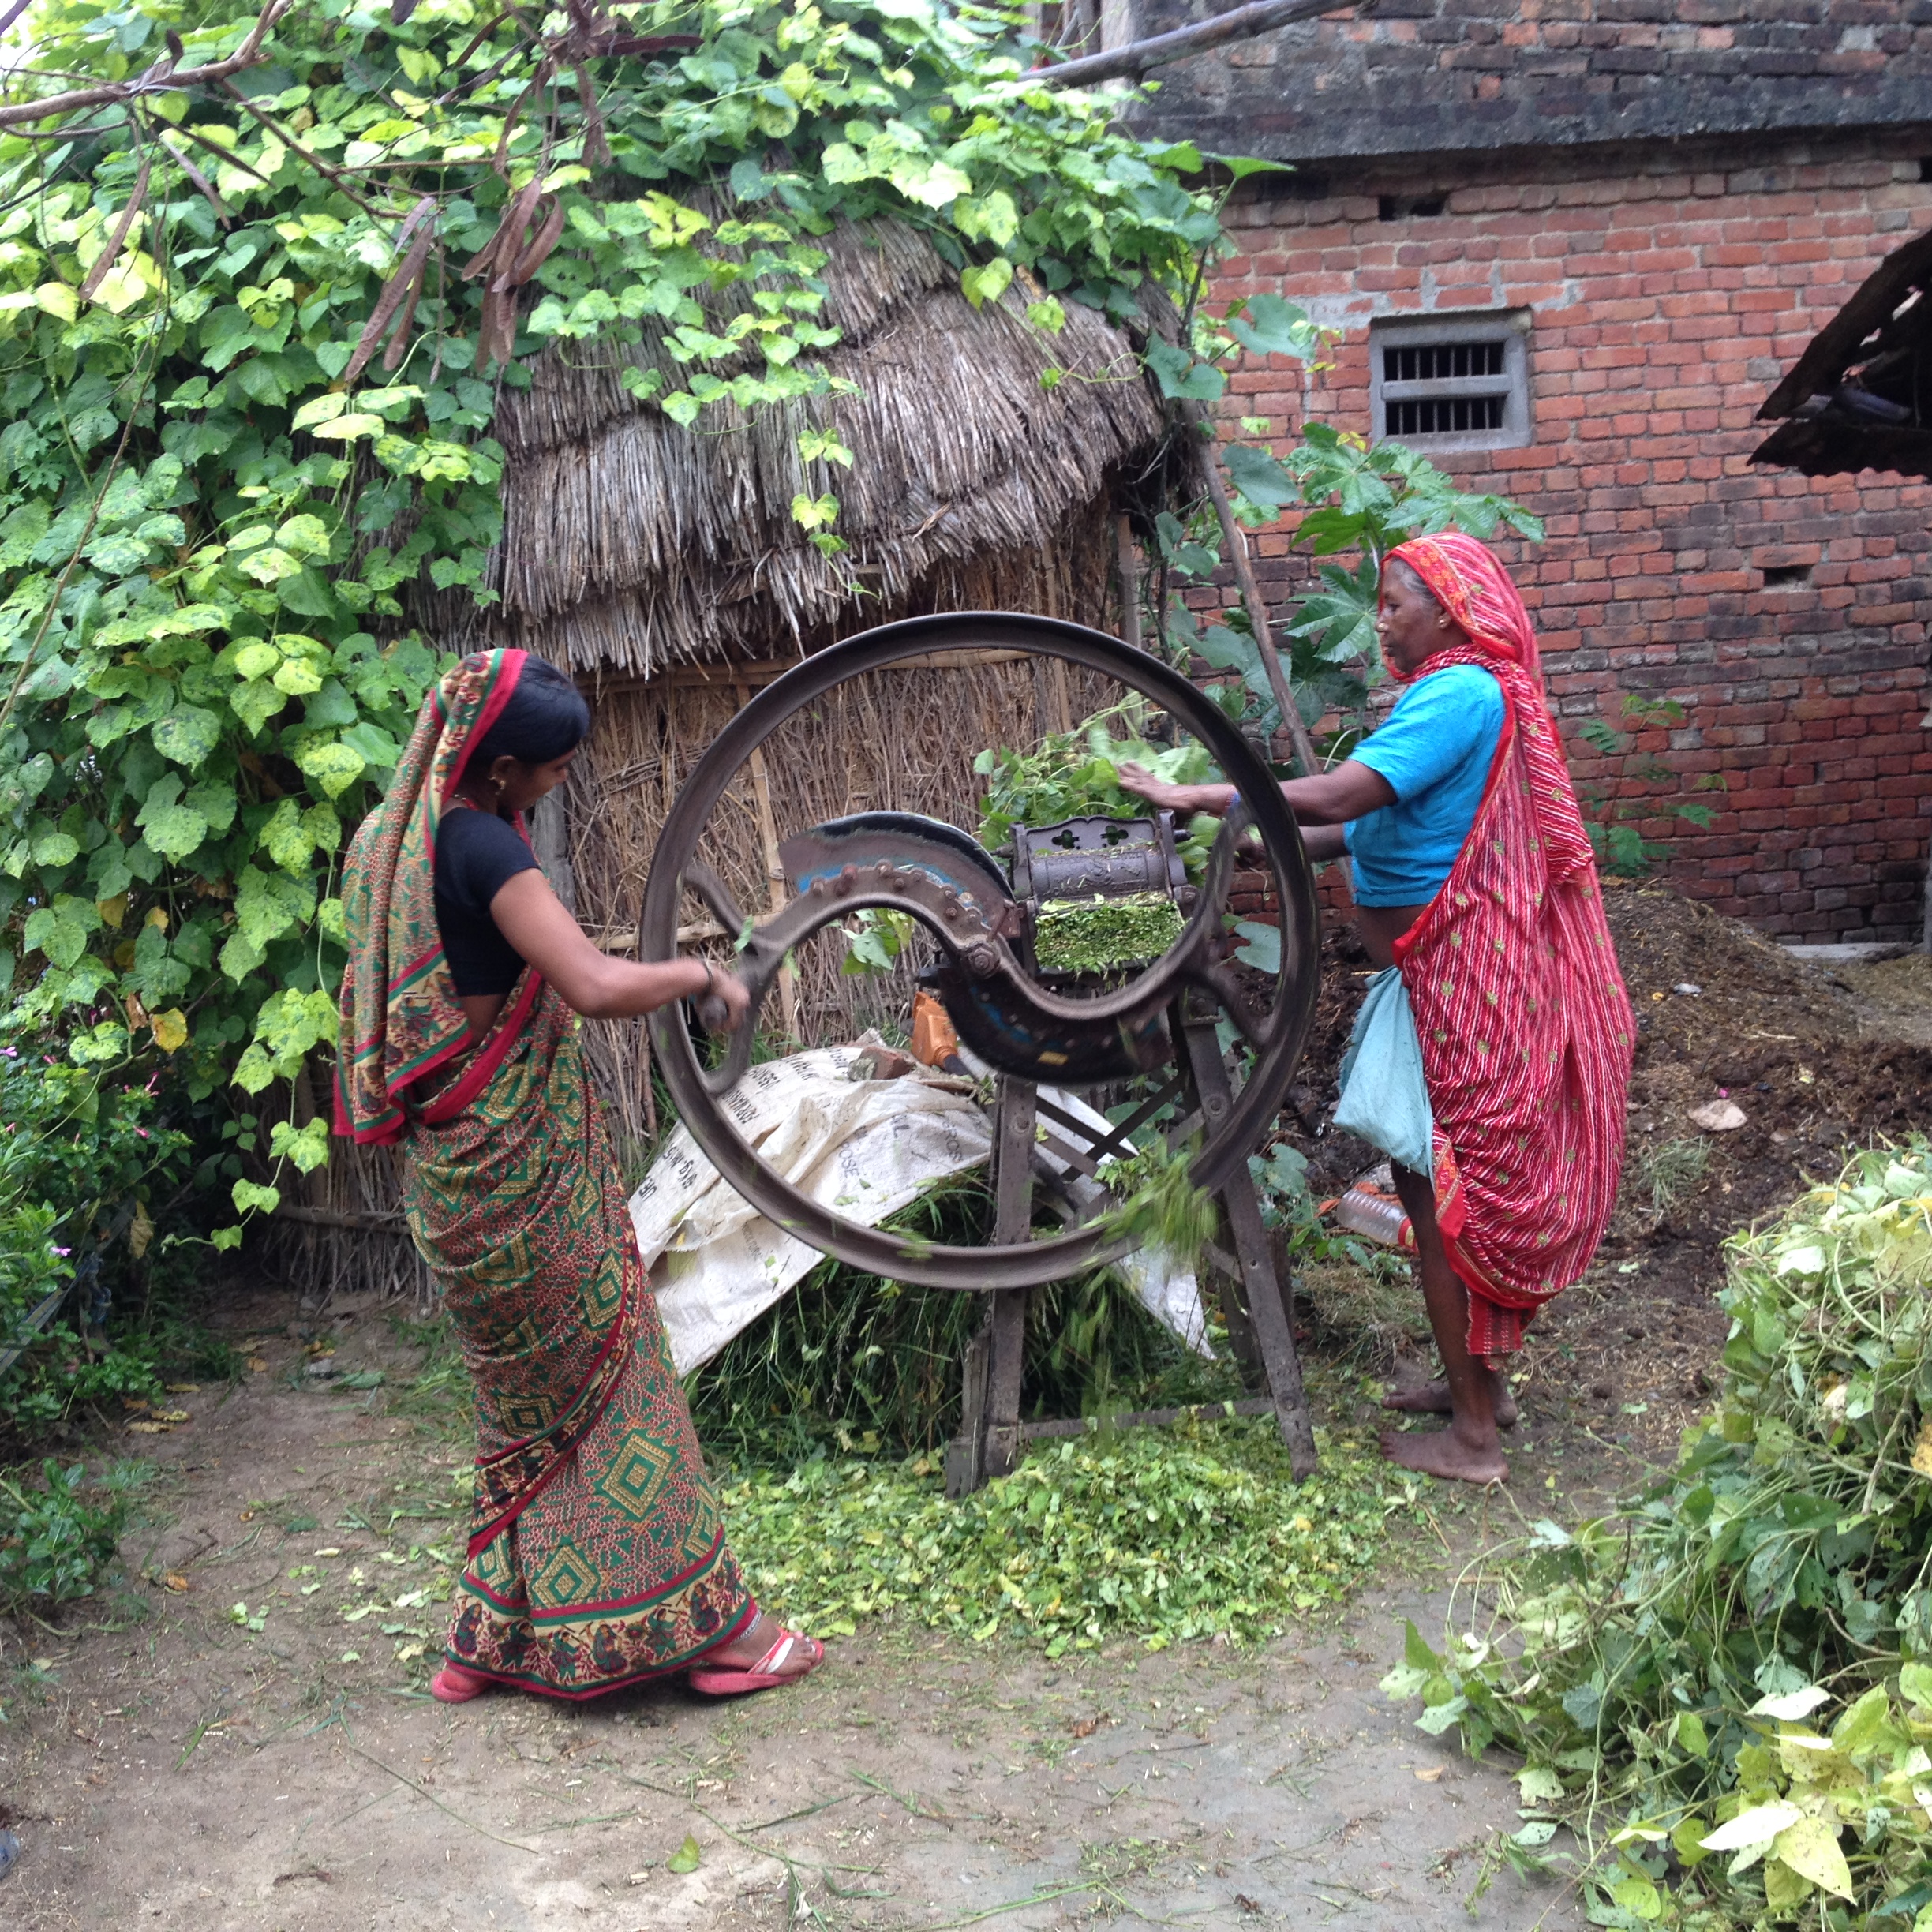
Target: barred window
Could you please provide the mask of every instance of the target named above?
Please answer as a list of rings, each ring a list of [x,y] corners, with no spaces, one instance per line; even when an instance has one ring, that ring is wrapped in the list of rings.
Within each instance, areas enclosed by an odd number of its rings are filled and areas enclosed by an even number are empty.
[[[1431,451],[1521,447],[1531,441],[1526,346],[1529,314],[1517,311],[1474,315],[1387,319],[1371,323],[1371,405],[1375,440],[1395,439]]]

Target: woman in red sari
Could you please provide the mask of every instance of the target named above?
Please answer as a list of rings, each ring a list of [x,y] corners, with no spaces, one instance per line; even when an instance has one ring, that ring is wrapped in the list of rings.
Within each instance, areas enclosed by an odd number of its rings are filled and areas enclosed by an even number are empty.
[[[588,710],[567,677],[519,650],[466,657],[429,695],[384,805],[364,823],[350,848],[343,889],[350,960],[342,992],[336,1131],[403,1150],[407,1221],[461,1339],[474,1389],[479,1442],[472,1528],[436,1697],[461,1702],[496,1684],[578,1699],[679,1671],[698,1690],[726,1695],[788,1683],[816,1666],[824,1651],[758,1610],[733,1559],[642,1267],[597,1102],[584,1073],[578,1016],[632,1016],[709,991],[724,999],[735,1025],[747,1004],[741,982],[697,960],[638,964],[601,953],[550,890],[529,848],[522,815],[560,782],[589,724]]]
[[[1389,1408],[1449,1413],[1449,1428],[1432,1435],[1384,1434],[1389,1458],[1429,1474],[1488,1483],[1507,1473],[1497,1431],[1515,1417],[1501,1368],[1538,1309],[1585,1272],[1608,1220],[1620,1170],[1634,1028],[1602,906],[1595,864],[1542,688],[1535,632],[1501,563],[1476,539],[1451,534],[1412,540],[1391,552],[1383,569],[1377,627],[1386,666],[1406,690],[1385,724],[1334,769],[1282,785],[1312,859],[1356,857],[1357,924],[1373,964],[1400,971],[1426,1087],[1432,1174],[1395,1165],[1395,1178],[1444,1373],[1443,1381],[1384,1398]],[[1226,811],[1234,795],[1227,786],[1169,786],[1130,766],[1122,784],[1170,810]]]

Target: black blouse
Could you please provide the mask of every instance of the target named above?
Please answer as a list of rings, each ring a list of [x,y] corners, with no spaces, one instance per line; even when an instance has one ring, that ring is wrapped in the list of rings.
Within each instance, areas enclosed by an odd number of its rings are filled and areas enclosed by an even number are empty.
[[[464,807],[447,811],[438,825],[434,873],[434,895],[439,932],[459,995],[506,994],[511,990],[526,963],[500,932],[490,913],[490,903],[504,883],[523,871],[538,868],[534,853],[511,822],[491,813]]]

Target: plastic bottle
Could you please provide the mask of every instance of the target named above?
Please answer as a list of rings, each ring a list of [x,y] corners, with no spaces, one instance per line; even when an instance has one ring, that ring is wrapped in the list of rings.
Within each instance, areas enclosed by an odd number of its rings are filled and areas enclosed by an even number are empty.
[[[1400,1246],[1402,1231],[1408,1216],[1399,1199],[1357,1183],[1348,1189],[1336,1204],[1334,1218],[1339,1225],[1374,1241],[1391,1246]]]

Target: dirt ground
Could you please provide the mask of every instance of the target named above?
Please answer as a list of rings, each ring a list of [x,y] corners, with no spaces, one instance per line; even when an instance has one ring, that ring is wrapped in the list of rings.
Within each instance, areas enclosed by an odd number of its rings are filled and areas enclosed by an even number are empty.
[[[1509,1505],[1460,1493],[1438,1503],[1440,1533],[1399,1551],[1346,1616],[1252,1654],[1205,1645],[1153,1656],[1130,1644],[1071,1665],[1017,1645],[970,1646],[887,1630],[841,1642],[808,1684],[725,1706],[668,1686],[574,1707],[502,1694],[448,1710],[420,1688],[444,1612],[434,1596],[460,1527],[450,1502],[460,1447],[367,1393],[316,1383],[301,1334],[263,1335],[288,1305],[271,1293],[237,1312],[264,1367],[244,1386],[179,1395],[192,1420],[155,1441],[159,1526],[126,1552],[145,1582],[140,1604],[32,1634],[32,1662],[11,1645],[0,1785],[28,1852],[0,1897],[10,1928],[544,1928],[1056,1926],[1121,1923],[1567,1928],[1581,1922],[1505,1873],[1466,1915],[1493,1824],[1515,1816],[1507,1769],[1470,1765],[1376,1694],[1408,1615],[1439,1625],[1448,1546],[1473,1546]],[[375,1311],[330,1325],[339,1374],[407,1378],[421,1356]],[[695,1871],[669,1869],[688,1836],[700,1854]]]
[[[1613,923],[1641,1024],[1624,1196],[1598,1264],[1531,1333],[1507,1494],[1431,1489],[1428,1527],[1391,1545],[1374,1580],[1343,1612],[1252,1653],[1201,1645],[1155,1655],[1127,1644],[1072,1664],[1014,1644],[965,1645],[884,1627],[840,1643],[808,1684],[725,1707],[667,1686],[578,1707],[498,1694],[451,1711],[421,1689],[440,1634],[465,1457],[418,1332],[373,1306],[307,1318],[272,1286],[228,1305],[223,1322],[252,1365],[241,1385],[178,1392],[180,1423],[125,1444],[157,1465],[145,1528],[124,1547],[130,1585],[53,1628],[0,1624],[0,1814],[24,1848],[0,1896],[8,1928],[552,1928],[1070,1926],[1085,1924],[1318,1925],[1567,1932],[1583,1922],[1567,1893],[1489,1871],[1485,1848],[1517,1818],[1507,1762],[1472,1765],[1376,1693],[1409,1617],[1435,1631],[1463,1556],[1527,1515],[1585,1515],[1668,1456],[1707,1396],[1726,1324],[1713,1303],[1724,1235],[1835,1168],[1846,1140],[1932,1127],[1932,972],[1914,960],[1855,968],[1810,967],[1664,891],[1633,886],[1612,896]],[[1363,966],[1339,937],[1300,1106],[1315,1125]],[[1335,1371],[1322,1377],[1335,1422],[1366,1421],[1374,1384]],[[1348,1178],[1351,1149],[1309,1133],[1319,1185]],[[1690,1108],[1732,1099],[1746,1124],[1715,1133],[1689,1121]]]
[[[1605,900],[1638,1029],[1629,1104],[1627,1153],[1618,1209],[1588,1276],[1537,1318],[1518,1372],[1547,1413],[1586,1442],[1666,1462],[1712,1392],[1728,1321],[1716,1304],[1727,1237],[1840,1170],[1847,1145],[1932,1130],[1932,957],[1918,953],[1870,964],[1817,965],[1663,886],[1608,880]],[[1335,1074],[1370,968],[1353,930],[1336,926],[1326,935],[1327,972],[1288,1135],[1309,1156],[1311,1182],[1320,1193],[1336,1193],[1380,1157],[1354,1137],[1319,1131],[1335,1096]],[[1421,1376],[1427,1327],[1406,1297],[1399,1315],[1365,1352],[1371,1365]],[[1690,1120],[1691,1110],[1727,1099],[1745,1116],[1742,1126],[1712,1133]],[[1346,1297],[1317,1306],[1346,1327],[1351,1312]],[[1365,1307],[1357,1326],[1374,1326],[1385,1311]]]

